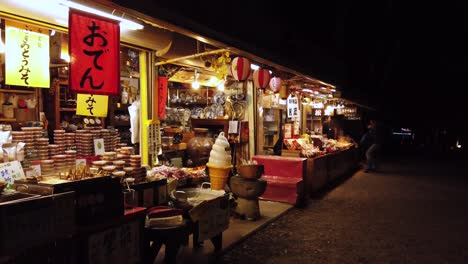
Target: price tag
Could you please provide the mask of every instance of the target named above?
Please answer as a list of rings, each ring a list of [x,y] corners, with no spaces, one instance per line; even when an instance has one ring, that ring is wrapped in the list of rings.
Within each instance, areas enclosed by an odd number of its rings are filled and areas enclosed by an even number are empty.
[[[9,183],[9,184],[13,184],[15,180],[20,179],[24,179],[25,175],[22,167],[20,162],[16,161],[11,161],[13,162],[0,163],[0,179]]]
[[[94,147],[95,155],[103,155],[105,151],[104,143],[104,139],[100,138],[102,139],[94,139]]]
[[[76,168],[79,168],[80,166],[81,165],[86,166],[87,162],[87,160],[85,159],[76,159]]]
[[[237,121],[229,121],[229,126],[228,133],[231,134],[238,134],[239,132],[239,122]]]
[[[35,165],[31,165],[30,168],[32,168],[32,170],[27,172],[27,175],[25,176],[38,176],[42,175],[41,172],[41,165],[39,164]]]

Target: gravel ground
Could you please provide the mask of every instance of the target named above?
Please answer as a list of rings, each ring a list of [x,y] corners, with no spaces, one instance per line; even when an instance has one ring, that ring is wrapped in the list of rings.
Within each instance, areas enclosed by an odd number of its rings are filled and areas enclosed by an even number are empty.
[[[467,163],[443,161],[429,161],[401,156],[397,159],[389,159],[384,162],[379,173],[365,173],[359,171],[336,186],[319,198],[311,199],[305,208],[295,208],[277,220],[256,233],[224,254],[218,262],[227,263],[406,263],[468,263],[468,205],[467,201],[468,173]]]

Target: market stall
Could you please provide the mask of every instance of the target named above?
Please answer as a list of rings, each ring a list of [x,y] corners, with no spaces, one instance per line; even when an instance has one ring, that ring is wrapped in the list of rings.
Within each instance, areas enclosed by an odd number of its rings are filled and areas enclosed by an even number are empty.
[[[176,244],[184,242],[191,234],[195,248],[205,240],[212,240],[216,252],[222,248],[223,233],[230,228],[231,215],[243,220],[263,220],[259,200],[275,196],[276,185],[263,173],[275,174],[274,170],[253,162],[254,156],[272,154],[292,166],[297,175],[286,181],[290,191],[280,201],[292,203],[304,197],[308,190],[318,190],[324,183],[342,174],[350,160],[350,143],[343,140],[323,137],[322,119],[308,122],[302,103],[309,102],[305,93],[314,93],[319,101],[334,94],[334,87],[249,53],[212,40],[202,41],[193,33],[139,14],[112,15],[119,7],[103,0],[93,4],[97,12],[78,10],[83,6],[67,0],[65,5],[17,16],[25,10],[11,2],[0,8],[0,41],[5,44],[5,52],[0,51],[0,154],[0,223],[11,223],[16,216],[35,234],[37,241],[21,248],[14,239],[22,230],[0,226],[5,233],[0,242],[1,256],[7,261],[31,261],[23,255],[43,252],[40,256],[55,263],[136,263],[158,251],[157,246],[169,242],[172,253],[176,248],[172,235],[176,233]],[[40,218],[41,228],[34,230],[33,221],[26,223],[25,216],[31,219]],[[297,87],[303,84],[310,87],[310,92]],[[49,232],[52,225],[61,225],[59,229]],[[57,24],[59,19],[69,22]],[[299,137],[312,131],[308,137]],[[150,241],[156,246],[149,249]],[[281,177],[289,174],[283,170]]]

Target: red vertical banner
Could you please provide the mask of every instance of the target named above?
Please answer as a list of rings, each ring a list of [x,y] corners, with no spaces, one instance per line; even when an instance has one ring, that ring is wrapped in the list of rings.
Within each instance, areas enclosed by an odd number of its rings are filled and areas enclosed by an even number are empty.
[[[158,114],[159,118],[164,119],[165,117],[166,109],[166,104],[168,92],[168,78],[166,77],[158,77]]]
[[[70,9],[69,18],[69,40],[70,62],[70,69],[69,73],[70,89],[79,93],[114,95],[118,94],[120,81],[120,66],[119,53],[120,31],[119,22],[111,19],[96,16],[92,14]]]

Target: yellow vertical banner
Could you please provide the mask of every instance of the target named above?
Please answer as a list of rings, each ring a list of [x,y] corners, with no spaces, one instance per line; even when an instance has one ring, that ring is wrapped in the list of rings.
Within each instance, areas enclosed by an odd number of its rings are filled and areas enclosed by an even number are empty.
[[[108,109],[108,96],[104,95],[79,94],[77,94],[77,105],[76,114],[84,116],[103,117],[107,117]]]
[[[14,22],[7,20],[5,30],[6,39],[5,42],[5,60],[6,70],[5,83],[9,85],[26,86],[31,87],[50,88],[49,55],[49,35],[48,30],[30,25]]]

